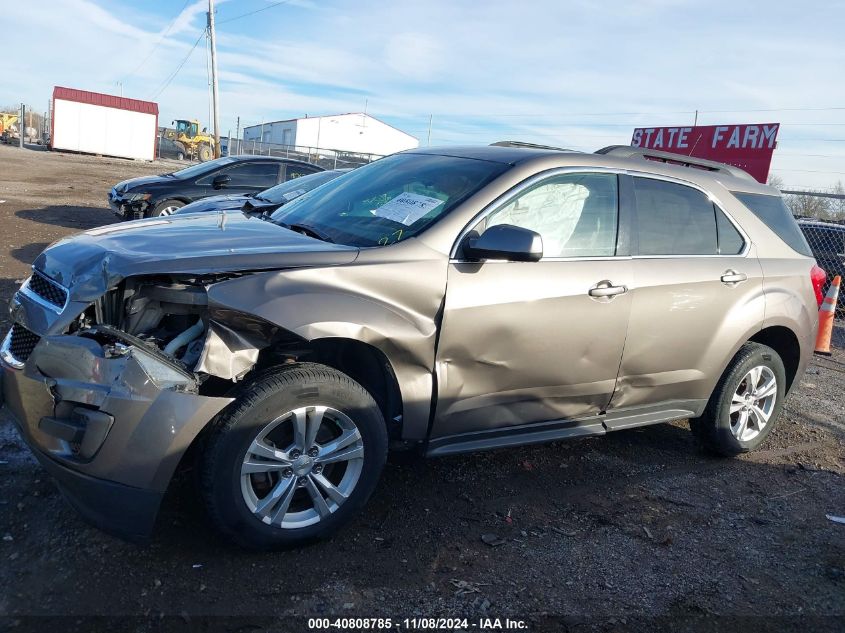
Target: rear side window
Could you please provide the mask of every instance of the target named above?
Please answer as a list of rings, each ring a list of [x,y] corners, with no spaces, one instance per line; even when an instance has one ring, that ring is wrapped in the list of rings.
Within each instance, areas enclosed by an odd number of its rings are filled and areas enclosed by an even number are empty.
[[[717,226],[719,254],[724,255],[735,255],[741,253],[744,247],[744,240],[739,232],[736,228],[719,208],[714,205]]]
[[[634,177],[634,184],[637,206],[637,230],[640,255],[715,255],[719,253],[718,234],[713,204],[706,195],[697,189],[674,183],[642,177]]]
[[[781,197],[761,194],[753,194],[738,192],[731,193],[748,208],[789,246],[802,255],[813,257],[812,252],[797,223]]]

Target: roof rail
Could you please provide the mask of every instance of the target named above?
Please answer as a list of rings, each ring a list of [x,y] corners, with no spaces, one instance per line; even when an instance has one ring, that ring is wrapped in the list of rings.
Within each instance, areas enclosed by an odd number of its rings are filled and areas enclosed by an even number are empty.
[[[621,145],[613,145],[599,149],[594,153],[630,158],[639,158],[673,164],[727,174],[737,178],[757,182],[750,174],[741,168],[710,160],[646,148]]]
[[[510,147],[549,150],[569,152],[573,152],[577,151],[570,149],[531,143],[519,141],[512,141],[507,140],[503,141],[498,141],[490,144],[490,146]]]

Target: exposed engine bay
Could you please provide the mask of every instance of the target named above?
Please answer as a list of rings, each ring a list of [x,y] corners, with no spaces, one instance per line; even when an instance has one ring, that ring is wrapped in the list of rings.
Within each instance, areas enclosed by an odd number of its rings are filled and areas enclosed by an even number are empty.
[[[81,314],[77,321],[78,329],[83,331],[98,326],[107,326],[134,337],[179,362],[187,369],[192,370],[199,360],[208,323],[208,301],[205,287],[197,280],[175,280],[166,278],[138,280],[130,278],[98,299],[91,307]]]
[[[196,277],[181,278],[163,276],[151,278],[128,278],[99,298],[76,319],[67,333],[91,337],[104,344],[109,355],[122,355],[131,347],[141,348],[161,361],[172,362],[177,368],[194,375],[199,385],[210,376],[236,381],[249,371],[257,360],[259,349],[267,344],[266,340],[254,340],[213,319],[209,306],[207,286],[215,281]]]

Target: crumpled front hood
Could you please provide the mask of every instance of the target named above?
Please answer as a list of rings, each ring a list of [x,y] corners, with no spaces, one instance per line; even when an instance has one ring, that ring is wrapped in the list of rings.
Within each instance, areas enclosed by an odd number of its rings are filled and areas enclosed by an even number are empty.
[[[90,302],[128,276],[158,274],[201,274],[349,264],[358,256],[358,248],[323,242],[283,228],[270,222],[236,212],[216,213],[177,215],[166,218],[154,218],[105,226],[61,240],[42,252],[34,262],[34,267],[69,289],[73,300]]]

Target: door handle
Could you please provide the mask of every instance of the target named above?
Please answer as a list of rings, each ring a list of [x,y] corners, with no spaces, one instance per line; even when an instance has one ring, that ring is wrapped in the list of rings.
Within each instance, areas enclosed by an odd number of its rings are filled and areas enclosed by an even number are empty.
[[[730,270],[725,271],[720,278],[721,281],[726,284],[733,284],[745,281],[747,280],[747,274],[738,272],[728,269]]]
[[[623,285],[615,286],[608,280],[603,280],[589,289],[588,294],[592,297],[610,297],[621,294],[626,293],[628,290],[627,286]]]

